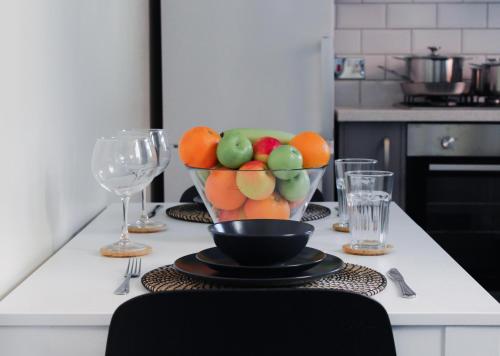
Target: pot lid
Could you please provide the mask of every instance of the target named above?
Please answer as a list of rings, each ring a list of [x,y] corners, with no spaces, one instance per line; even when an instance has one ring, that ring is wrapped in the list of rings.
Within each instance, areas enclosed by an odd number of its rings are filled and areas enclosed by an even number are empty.
[[[485,63],[484,61],[484,63],[479,66],[481,67],[487,67],[500,66],[500,61],[495,58],[487,58]]]
[[[450,56],[438,54],[439,49],[442,47],[430,46],[426,48],[428,48],[430,52],[428,55],[414,55],[405,57],[405,59],[423,59],[438,60],[459,59],[463,59],[463,57],[461,56],[456,55]]]

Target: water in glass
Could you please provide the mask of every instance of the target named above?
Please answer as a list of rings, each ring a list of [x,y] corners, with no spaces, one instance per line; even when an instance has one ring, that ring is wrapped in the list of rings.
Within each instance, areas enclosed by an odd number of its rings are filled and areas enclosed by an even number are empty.
[[[392,197],[393,179],[393,173],[385,171],[352,171],[346,173],[346,191],[347,209],[349,221],[349,228],[351,236],[351,247],[355,249],[380,249],[385,247],[388,232],[389,212],[390,201]]]
[[[336,182],[338,205],[338,212],[339,220],[337,224],[344,227],[348,227],[348,217],[347,208],[345,180],[345,176],[346,172],[350,171],[361,170],[373,169],[378,161],[373,159],[357,158],[347,158],[343,159],[339,159],[335,160],[335,166]]]

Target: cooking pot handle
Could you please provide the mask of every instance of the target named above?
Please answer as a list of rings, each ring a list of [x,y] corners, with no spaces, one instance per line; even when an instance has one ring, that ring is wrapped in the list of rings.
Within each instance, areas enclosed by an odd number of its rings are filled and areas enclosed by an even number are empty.
[[[392,74],[406,81],[410,81],[410,79],[408,76],[401,74],[398,72],[394,70],[393,70],[381,65],[379,65],[378,68],[383,70],[388,73]]]

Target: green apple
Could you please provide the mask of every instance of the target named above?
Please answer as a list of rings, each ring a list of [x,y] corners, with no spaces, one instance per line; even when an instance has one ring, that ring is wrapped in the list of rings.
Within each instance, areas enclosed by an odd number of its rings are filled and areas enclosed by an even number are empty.
[[[268,160],[268,165],[271,170],[273,170],[273,174],[278,178],[286,180],[296,177],[300,172],[301,167],[302,169],[303,159],[301,153],[294,147],[290,145],[281,145],[273,150],[270,154]]]
[[[303,200],[307,195],[309,191],[310,187],[310,180],[307,171],[300,171],[300,173],[295,177],[288,180],[278,180],[278,189],[280,193],[283,197],[289,201],[296,201]]]
[[[223,137],[218,144],[216,152],[218,160],[222,165],[229,168],[236,169],[245,163],[251,160],[253,156],[253,150],[251,141],[247,137],[240,133],[231,133],[233,134],[228,134]]]

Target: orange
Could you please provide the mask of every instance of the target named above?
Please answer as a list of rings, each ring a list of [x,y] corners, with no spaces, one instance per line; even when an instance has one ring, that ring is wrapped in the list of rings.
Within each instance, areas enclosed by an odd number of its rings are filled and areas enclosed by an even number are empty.
[[[221,138],[219,134],[210,128],[201,126],[194,127],[185,132],[181,138],[178,149],[181,161],[188,166],[199,168],[209,168],[214,166],[217,162],[216,149]]]
[[[248,199],[243,208],[245,215],[246,219],[289,219],[290,215],[290,208],[288,202],[279,195],[277,194],[273,194],[267,198],[263,200],[254,200]]]
[[[242,206],[246,199],[246,197],[241,193],[236,184],[236,171],[225,169],[218,169],[212,171],[208,177],[205,184],[205,193],[208,200],[215,208],[225,210],[234,210]]]
[[[304,131],[293,137],[289,144],[295,147],[301,152],[303,159],[303,168],[316,168],[328,164],[330,157],[330,152],[329,145],[322,136],[315,132],[309,131]]]
[[[241,207],[240,209],[230,210],[219,210],[218,215],[219,222],[236,220],[241,220],[245,219],[244,213]]]

